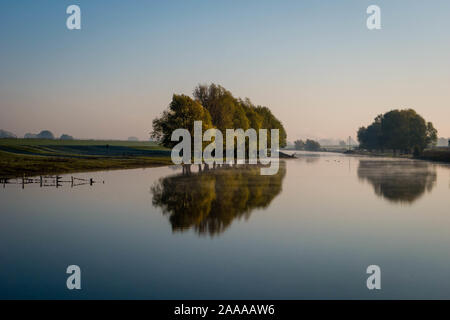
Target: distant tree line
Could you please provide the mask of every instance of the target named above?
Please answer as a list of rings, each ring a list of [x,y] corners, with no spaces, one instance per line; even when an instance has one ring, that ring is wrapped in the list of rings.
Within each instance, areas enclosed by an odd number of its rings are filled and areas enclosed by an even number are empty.
[[[308,139],[306,141],[300,140],[296,140],[294,143],[296,151],[297,150],[315,151],[319,151],[322,149],[320,143],[314,140]]]
[[[26,139],[34,139],[32,138],[39,139],[55,139],[55,137],[53,133],[51,131],[47,130],[44,130],[37,134],[27,133],[26,133],[24,137]]]
[[[268,107],[254,105],[248,98],[244,99],[234,97],[231,92],[219,85],[213,84],[209,85],[200,85],[195,88],[193,94],[193,98],[186,95],[174,94],[168,109],[163,112],[162,116],[153,120],[153,130],[151,134],[152,138],[159,142],[163,145],[170,148],[179,143],[170,140],[173,131],[179,128],[187,129],[193,138],[193,133],[194,121],[202,121],[204,131],[210,128],[218,128],[224,135],[227,129],[243,129],[244,131],[250,128],[255,129],[258,134],[258,129],[268,129],[268,145],[271,140],[270,129],[279,129],[279,146],[283,148],[286,144],[286,132],[281,122],[272,113]]]
[[[377,116],[372,124],[367,127],[361,127],[358,131],[358,139],[360,144],[360,148],[372,151],[373,150],[379,151],[392,150],[395,154],[398,151],[408,154],[409,153],[419,154],[428,146],[436,144],[437,140],[437,131],[431,122],[426,122],[423,117],[418,114],[412,109],[405,109],[403,110],[393,110],[381,115]]]
[[[37,134],[29,133],[25,134],[24,138],[27,139],[48,139],[52,140],[57,138],[55,136],[51,131],[47,130],[44,130]],[[62,134],[59,139],[62,140],[74,140],[74,138],[70,135],[66,134]]]
[[[44,130],[37,134],[29,133],[24,134],[24,139],[52,139],[50,140],[56,139],[54,134],[50,131],[48,130]],[[0,138],[16,138],[18,137],[14,134],[10,132],[0,129]],[[75,139],[71,136],[67,134],[62,134],[59,139],[62,140],[72,140]]]
[[[70,135],[66,134],[62,134],[60,137],[60,140],[74,140],[74,138]]]
[[[14,134],[8,131],[0,129],[0,138],[16,138],[18,137]]]

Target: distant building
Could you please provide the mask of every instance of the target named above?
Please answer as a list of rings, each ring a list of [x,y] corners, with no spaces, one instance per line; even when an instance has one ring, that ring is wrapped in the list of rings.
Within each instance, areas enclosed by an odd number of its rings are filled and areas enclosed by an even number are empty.
[[[128,140],[129,141],[138,141],[140,140],[136,137],[132,136],[133,137],[129,137]]]

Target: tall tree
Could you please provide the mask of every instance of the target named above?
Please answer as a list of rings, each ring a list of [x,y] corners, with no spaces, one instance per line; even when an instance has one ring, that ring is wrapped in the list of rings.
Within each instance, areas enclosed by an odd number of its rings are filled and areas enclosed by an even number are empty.
[[[302,140],[296,140],[295,142],[294,140],[295,149],[298,150],[304,150],[305,148],[305,142]]]
[[[261,129],[268,129],[268,146],[271,141],[270,129],[279,129],[279,143],[280,147],[286,146],[287,134],[282,124],[272,113],[269,108],[262,106],[254,106],[249,99],[237,99],[226,89],[219,85],[212,84],[210,85],[200,85],[195,88],[193,94],[195,99],[210,112],[213,125],[223,132],[227,129],[236,129],[241,128],[245,130],[252,128],[256,130]]]
[[[249,128],[249,123],[244,110],[237,99],[226,89],[219,85],[211,84],[210,86],[204,85],[200,85],[194,89],[194,97],[202,106],[208,110],[211,115],[212,123],[220,130],[224,133],[226,129],[241,128],[245,130]]]
[[[367,127],[361,127],[358,131],[357,135],[360,143],[360,147],[365,149],[372,150],[382,150],[382,141],[381,120],[383,116],[379,114],[375,119],[373,123]]]
[[[187,129],[190,133],[193,140],[194,134],[194,121],[202,121],[202,130],[204,131],[212,127],[211,117],[208,111],[204,108],[196,101],[185,95],[178,95],[174,94],[172,100],[167,110],[164,111],[161,117],[153,120],[153,130],[151,134],[152,138],[159,142],[165,146],[171,148],[177,144],[177,141],[171,141],[171,136],[173,131],[180,128]]]
[[[414,151],[415,154],[419,154],[427,147],[436,143],[437,139],[437,132],[432,123],[424,121],[426,120],[412,109],[405,109],[403,110],[393,110],[377,117],[373,123],[366,128],[364,127],[360,128],[358,132],[358,139],[362,148],[370,150],[378,150],[389,149],[395,152],[400,151],[406,153],[410,153]]]
[[[305,150],[310,151],[320,151],[321,147],[321,146],[318,142],[313,140],[307,139],[305,143]]]
[[[287,135],[285,130],[282,124],[272,113],[269,108],[268,108],[264,106],[256,106],[255,110],[262,118],[263,119],[262,128],[267,129],[275,129],[279,129],[279,143],[280,147],[282,147],[286,146],[287,140]],[[271,139],[270,130],[269,130],[268,135],[268,140],[270,143]]]

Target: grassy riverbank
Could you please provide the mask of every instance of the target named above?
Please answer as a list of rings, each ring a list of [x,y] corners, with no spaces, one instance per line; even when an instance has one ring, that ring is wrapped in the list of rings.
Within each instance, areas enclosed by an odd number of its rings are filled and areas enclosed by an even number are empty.
[[[358,155],[378,157],[384,157],[405,158],[416,159],[432,161],[443,162],[450,162],[450,148],[444,147],[437,147],[439,148],[425,149],[420,156],[416,156],[416,157],[411,154],[395,154],[392,152],[372,152],[364,150],[353,150],[345,152],[345,154],[352,155]]]
[[[428,149],[424,150],[423,154],[419,157],[420,159],[433,161],[446,162],[450,162],[450,148],[444,147],[440,147],[438,148]]]
[[[28,176],[44,174],[54,174],[86,171],[120,169],[171,165],[170,151],[152,142],[117,141],[87,140],[70,140],[66,141],[60,140],[26,139],[0,139],[0,177],[9,177]]]
[[[90,140],[66,140],[20,139],[0,139],[0,178],[8,178],[49,174],[57,174],[90,171],[149,167],[171,165],[171,150],[152,142],[116,141]],[[279,158],[292,158],[292,156],[279,152]]]
[[[353,150],[348,150],[344,152],[344,154],[351,155],[367,156],[376,157],[380,157],[405,158],[413,158],[413,154],[406,154],[394,153],[391,151],[382,152],[378,151],[374,151],[360,150],[357,149]]]

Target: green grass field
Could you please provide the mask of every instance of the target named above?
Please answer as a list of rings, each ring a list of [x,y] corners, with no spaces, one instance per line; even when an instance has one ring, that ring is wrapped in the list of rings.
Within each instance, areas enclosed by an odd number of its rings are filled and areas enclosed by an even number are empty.
[[[32,175],[64,173],[97,170],[102,170],[143,167],[171,164],[170,150],[162,147],[153,142],[139,141],[93,140],[55,140],[33,139],[0,139],[0,177],[16,177],[24,175],[28,176]]]

